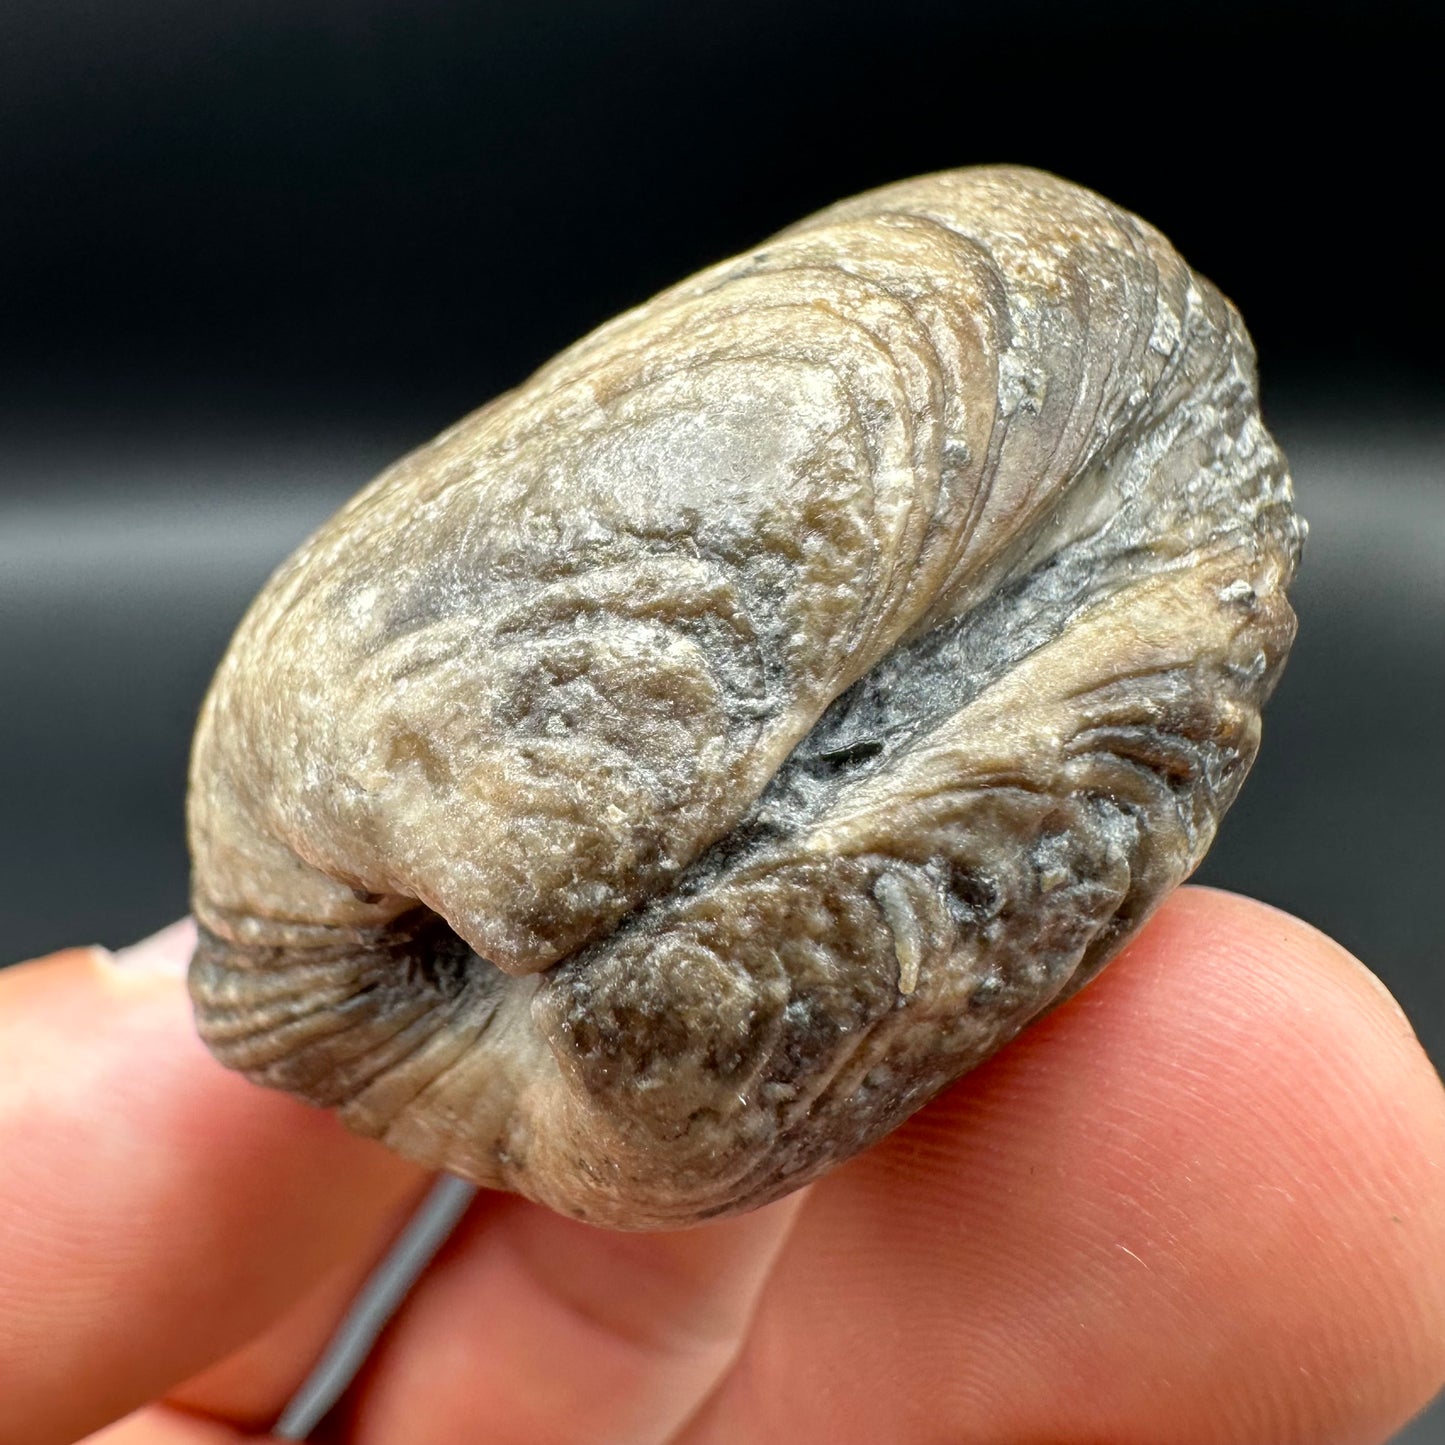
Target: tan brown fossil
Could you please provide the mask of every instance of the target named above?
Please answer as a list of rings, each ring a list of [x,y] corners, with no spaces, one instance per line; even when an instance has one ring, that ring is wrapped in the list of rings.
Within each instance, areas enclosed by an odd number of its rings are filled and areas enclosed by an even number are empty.
[[[911,180],[838,204],[616,319],[377,479],[278,570],[242,623],[204,705],[194,750],[189,816],[200,945],[190,976],[201,1032],[218,1057],[256,1080],[338,1109],[349,1125],[421,1160],[611,1226],[674,1226],[768,1201],[866,1146],[1092,976],[1202,855],[1256,752],[1260,717],[1295,627],[1285,595],[1302,539],[1283,458],[1259,420],[1251,346],[1237,314],[1152,228],[1093,194],[1036,171],[983,167]]]

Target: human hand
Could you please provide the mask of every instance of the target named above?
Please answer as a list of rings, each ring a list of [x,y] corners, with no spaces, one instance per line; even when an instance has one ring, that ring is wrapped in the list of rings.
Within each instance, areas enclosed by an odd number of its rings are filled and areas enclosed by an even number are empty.
[[[323,1438],[393,1445],[461,1442],[902,1445],[920,1442],[1264,1444],[1384,1441],[1445,1379],[1445,1093],[1392,999],[1351,957],[1307,926],[1247,899],[1183,890],[1100,979],[877,1146],[802,1194],[743,1218],[668,1235],[607,1234],[508,1196],[482,1195],[408,1301]],[[195,1040],[181,978],[191,939],[178,925],[117,963],[96,950],[74,950],[0,975],[0,1445],[54,1445],[102,1428],[103,1445],[203,1445],[262,1436],[319,1352],[349,1298],[427,1184],[421,1172],[316,1111],[222,1071]]]

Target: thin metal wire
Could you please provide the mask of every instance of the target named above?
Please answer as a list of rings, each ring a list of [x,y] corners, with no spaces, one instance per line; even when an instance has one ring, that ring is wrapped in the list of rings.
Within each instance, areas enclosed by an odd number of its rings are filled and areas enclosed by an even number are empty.
[[[287,1405],[271,1433],[277,1440],[305,1441],[335,1405],[360,1370],[385,1327],[435,1254],[454,1230],[477,1192],[476,1186],[449,1175],[441,1175],[420,1204],[389,1251],[367,1279],[311,1372]]]

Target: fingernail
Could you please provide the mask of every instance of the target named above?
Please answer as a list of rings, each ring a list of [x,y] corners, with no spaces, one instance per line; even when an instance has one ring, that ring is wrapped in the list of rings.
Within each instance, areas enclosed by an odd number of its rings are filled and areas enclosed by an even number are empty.
[[[196,945],[196,931],[193,919],[185,918],[170,925],[139,942],[114,952],[110,956],[114,965],[127,971],[180,978],[184,978]]]

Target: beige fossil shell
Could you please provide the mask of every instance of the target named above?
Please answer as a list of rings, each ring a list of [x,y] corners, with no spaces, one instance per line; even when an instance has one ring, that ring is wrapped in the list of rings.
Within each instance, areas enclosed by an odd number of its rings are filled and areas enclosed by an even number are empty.
[[[839,204],[623,315],[380,476],[279,569],[245,617],[206,699],[194,748],[189,815],[200,944],[190,975],[201,1033],[218,1057],[255,1080],[337,1109],[350,1126],[420,1160],[615,1227],[673,1226],[767,1202],[866,1146],[1092,976],[1201,857],[1257,750],[1259,716],[1294,634],[1285,592],[1302,540],[1284,460],[1258,418],[1251,344],[1234,309],[1147,225],[1088,191],[1028,169],[978,168],[909,180]]]

